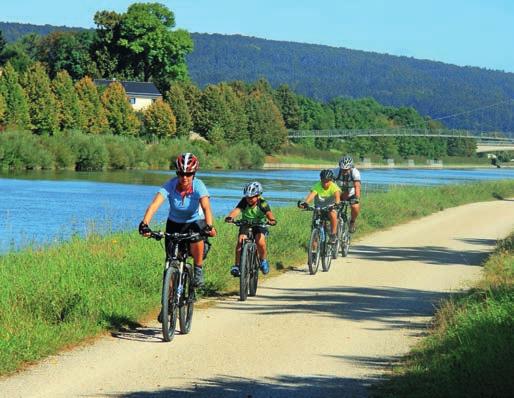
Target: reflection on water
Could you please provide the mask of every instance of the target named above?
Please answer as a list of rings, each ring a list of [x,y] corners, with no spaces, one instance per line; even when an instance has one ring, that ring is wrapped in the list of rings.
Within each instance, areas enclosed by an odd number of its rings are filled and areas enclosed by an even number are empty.
[[[173,176],[171,171],[67,172],[34,171],[0,174],[0,253],[27,245],[35,245],[68,238],[72,234],[84,235],[90,232],[102,232],[136,228],[146,208],[160,185]],[[261,182],[265,191],[264,195],[273,207],[291,204],[304,197],[310,187],[318,178],[319,172],[314,170],[246,170],[242,171],[203,171],[198,175],[206,184],[211,195],[213,211],[217,217],[225,214],[236,204],[242,193],[242,187],[245,183],[256,180]],[[361,175],[367,191],[392,185],[433,185],[464,182],[476,180],[514,179],[514,169],[486,169],[430,170],[390,169],[362,170]],[[165,220],[167,211],[164,205],[156,215],[156,220]]]

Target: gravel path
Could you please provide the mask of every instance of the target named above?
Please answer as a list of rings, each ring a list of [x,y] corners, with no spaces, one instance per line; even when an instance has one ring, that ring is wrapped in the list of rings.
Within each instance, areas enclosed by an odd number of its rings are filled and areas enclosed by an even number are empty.
[[[449,292],[464,288],[481,275],[480,264],[495,245],[496,239],[506,236],[514,227],[514,201],[494,201],[461,206],[366,237],[352,246],[350,258],[336,260],[328,273],[308,274],[306,265],[261,284],[257,296],[243,303],[231,296],[210,309],[196,310],[191,335],[175,337],[173,343],[162,343],[160,325],[152,323],[142,328],[99,339],[95,343],[48,359],[39,364],[8,378],[0,379],[0,397],[7,397],[253,397],[366,397],[368,385],[381,375],[391,362],[408,351],[422,333],[434,310],[433,304]]]

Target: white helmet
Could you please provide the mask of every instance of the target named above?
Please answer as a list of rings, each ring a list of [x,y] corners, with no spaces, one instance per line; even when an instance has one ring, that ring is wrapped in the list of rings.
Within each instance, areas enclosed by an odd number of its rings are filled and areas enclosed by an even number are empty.
[[[348,156],[345,156],[341,158],[339,162],[339,167],[342,169],[349,169],[353,167],[353,161],[352,157]]]
[[[243,193],[245,197],[252,197],[257,195],[261,195],[263,191],[262,185],[258,182],[252,182],[247,184],[246,184],[243,189]]]

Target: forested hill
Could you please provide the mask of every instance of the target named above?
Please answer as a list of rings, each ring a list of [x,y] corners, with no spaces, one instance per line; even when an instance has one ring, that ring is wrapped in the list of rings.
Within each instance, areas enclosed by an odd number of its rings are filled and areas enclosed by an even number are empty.
[[[0,29],[6,42],[13,42],[23,36],[31,33],[35,33],[43,36],[48,34],[54,31],[74,31],[85,30],[82,28],[75,28],[63,26],[45,25],[37,25],[22,23],[0,22]]]
[[[412,106],[422,114],[437,118],[455,114],[462,115],[443,119],[445,125],[451,127],[490,130],[514,131],[514,74],[472,67],[461,67],[438,62],[318,45],[268,40],[237,35],[204,34],[192,33],[196,49],[187,57],[191,78],[200,85],[228,80],[253,81],[261,77],[267,78],[274,87],[285,82],[298,93],[320,100],[328,100],[336,96],[346,96],[354,98],[369,96],[386,105],[401,106]]]
[[[337,96],[355,98],[372,97],[384,105],[401,106],[412,106],[420,113],[441,120],[447,127],[483,130],[514,131],[514,74],[472,67],[462,67],[431,61],[318,45],[268,40],[238,35],[192,33],[195,49],[187,58],[190,74],[193,80],[201,86],[222,81],[242,80],[252,82],[262,77],[268,79],[274,88],[286,82],[295,92],[320,100],[329,100]],[[11,42],[28,33],[36,33],[44,35],[56,30],[82,30],[75,28],[0,22],[0,28],[6,41]]]

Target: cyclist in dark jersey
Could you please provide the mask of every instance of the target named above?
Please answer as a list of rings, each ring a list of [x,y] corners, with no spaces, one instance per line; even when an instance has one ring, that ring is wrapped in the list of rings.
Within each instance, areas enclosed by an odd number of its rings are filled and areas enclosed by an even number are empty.
[[[225,219],[226,222],[233,222],[234,218],[241,214],[241,219],[258,223],[265,223],[267,220],[270,225],[276,225],[276,220],[266,200],[261,196],[263,192],[262,185],[258,182],[252,182],[244,186],[243,192],[244,196],[237,205],[228,215]],[[261,260],[260,268],[264,275],[269,272],[269,264],[267,260],[266,240],[265,238],[268,233],[267,227],[262,226],[253,226],[252,228],[256,243],[259,256]],[[239,277],[239,264],[240,260],[242,243],[246,236],[247,227],[241,226],[235,253],[235,264],[231,269],[231,274],[235,277]]]
[[[355,222],[360,212],[360,204],[359,204],[361,193],[361,178],[359,170],[354,167],[353,160],[350,156],[343,156],[339,162],[339,168],[336,172],[335,182],[342,190],[341,200],[347,200],[350,202],[351,212],[351,218],[349,228],[350,232],[354,233],[356,229]]]

